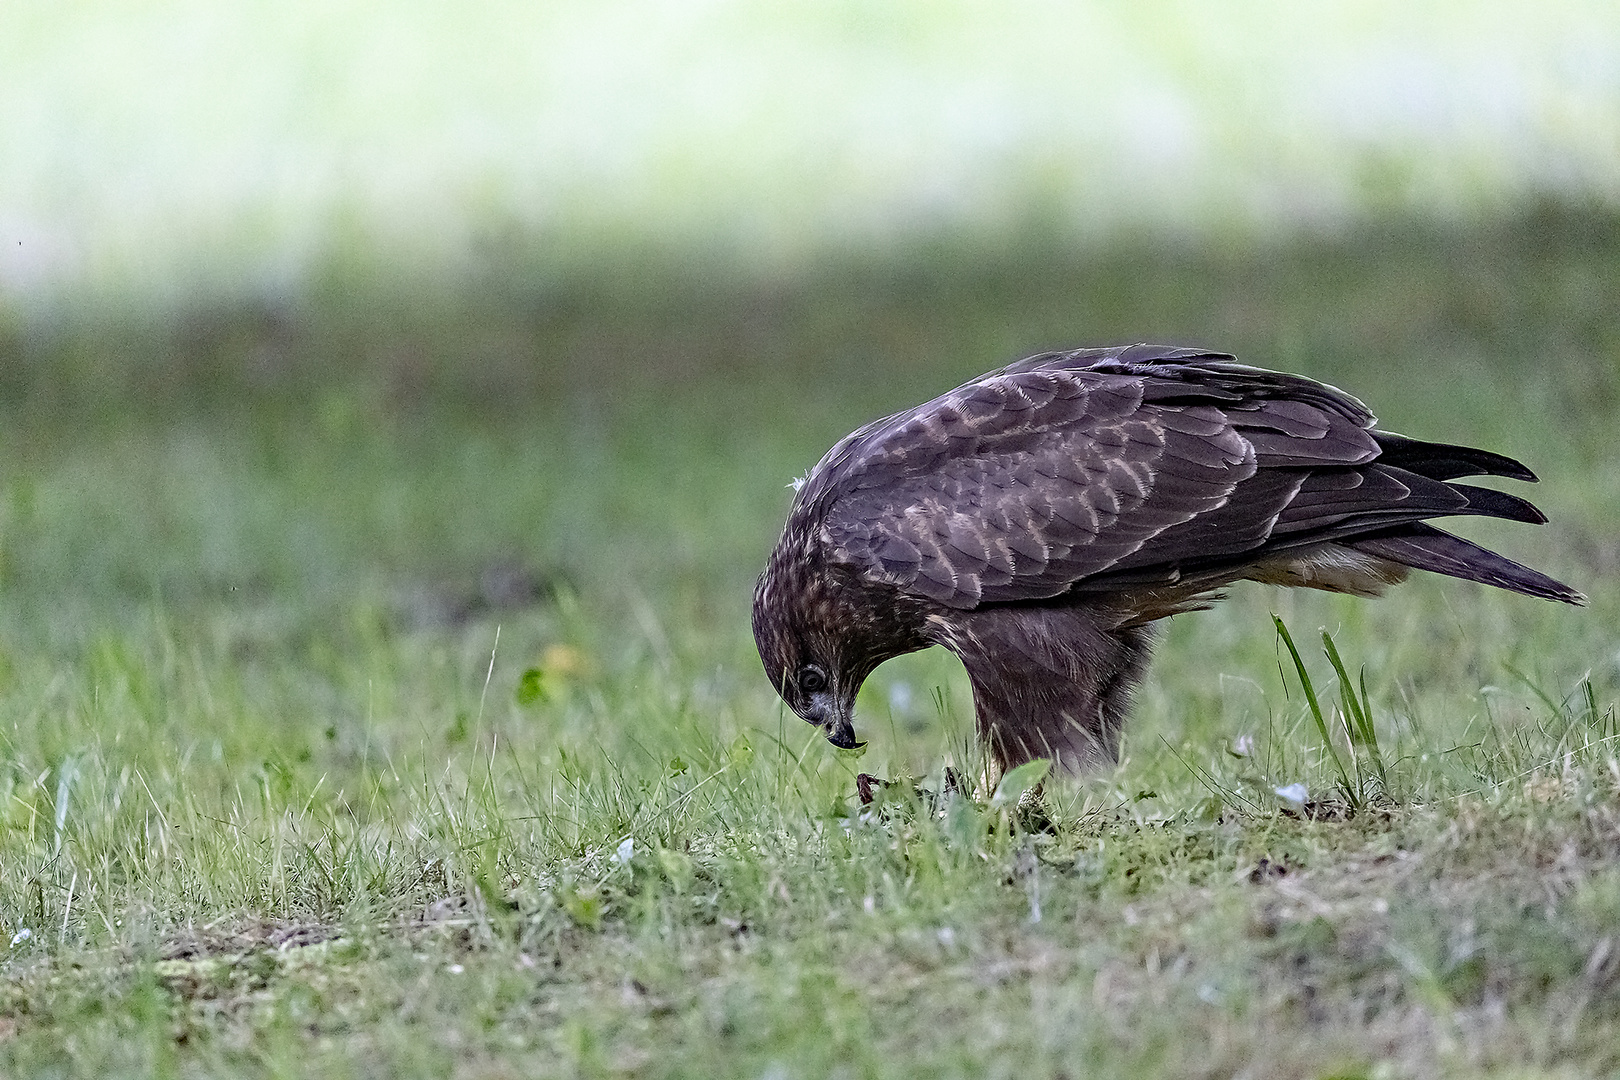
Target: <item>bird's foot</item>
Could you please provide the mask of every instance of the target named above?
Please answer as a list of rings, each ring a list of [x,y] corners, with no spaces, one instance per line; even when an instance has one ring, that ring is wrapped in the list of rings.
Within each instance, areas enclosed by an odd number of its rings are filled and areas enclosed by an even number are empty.
[[[1015,814],[1018,824],[1024,831],[1035,834],[1055,834],[1058,828],[1048,812],[1039,789],[1034,789],[1021,798],[1015,810]]]

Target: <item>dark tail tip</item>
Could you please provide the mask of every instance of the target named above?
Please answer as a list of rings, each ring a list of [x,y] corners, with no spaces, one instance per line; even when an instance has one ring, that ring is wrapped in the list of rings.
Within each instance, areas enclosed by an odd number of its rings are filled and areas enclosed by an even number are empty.
[[[1461,493],[1468,499],[1467,513],[1518,521],[1533,524],[1544,524],[1548,519],[1539,509],[1525,499],[1500,491],[1468,484],[1449,484],[1452,489]]]
[[[1580,606],[1586,604],[1586,597],[1581,593],[1537,571],[1427,524],[1418,523],[1381,536],[1361,537],[1344,542],[1356,550],[1407,566],[1490,585],[1531,596]]]
[[[1537,476],[1520,462],[1507,456],[1464,446],[1427,442],[1382,432],[1373,432],[1381,448],[1380,461],[1437,480],[1448,480],[1464,476],[1493,475],[1529,482],[1537,482]]]

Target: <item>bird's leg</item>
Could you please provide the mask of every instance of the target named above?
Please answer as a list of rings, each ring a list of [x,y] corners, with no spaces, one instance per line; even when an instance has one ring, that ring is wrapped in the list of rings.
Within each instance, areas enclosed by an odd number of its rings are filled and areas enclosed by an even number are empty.
[[[1118,740],[1133,689],[1144,673],[1155,634],[1149,626],[1119,627],[1116,613],[1080,606],[1047,608],[992,608],[963,614],[945,643],[962,658],[973,688],[979,733],[996,765],[1002,772],[1036,758],[1051,759],[1055,770],[1076,774],[1091,766],[1110,764],[1117,759]]]

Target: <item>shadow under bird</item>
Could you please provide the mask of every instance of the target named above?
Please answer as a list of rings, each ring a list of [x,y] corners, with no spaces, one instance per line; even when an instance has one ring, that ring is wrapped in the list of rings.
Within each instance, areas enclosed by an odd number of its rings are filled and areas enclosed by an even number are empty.
[[[1241,365],[1225,354],[1144,345],[1041,354],[979,377],[923,405],[873,422],[842,439],[799,483],[785,528],[755,589],[752,626],[766,672],[786,704],[840,747],[854,749],[853,703],[866,676],[887,659],[938,644],[961,658],[972,685],[979,736],[1001,770],[1044,756],[1066,773],[1114,761],[1132,690],[1144,675],[1160,618],[1209,606],[1238,579],[1374,597],[1416,568],[1576,605],[1585,598],[1547,576],[1428,524],[1428,519],[1466,514],[1542,524],[1544,515],[1521,497],[1450,480],[1481,474],[1535,481],[1522,463],[1488,451],[1417,440],[1373,429],[1377,420],[1358,399],[1312,379]]]

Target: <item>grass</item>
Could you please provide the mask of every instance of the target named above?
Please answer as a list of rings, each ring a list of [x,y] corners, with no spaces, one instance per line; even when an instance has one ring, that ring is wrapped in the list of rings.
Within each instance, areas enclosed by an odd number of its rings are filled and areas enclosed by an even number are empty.
[[[1321,631],[1323,650],[1337,676],[1341,708],[1335,715],[1335,724],[1330,726],[1305,664],[1284,621],[1273,614],[1273,622],[1279,639],[1286,648],[1298,676],[1301,689],[1321,739],[1322,748],[1333,764],[1341,782],[1339,790],[1349,811],[1363,811],[1383,795],[1389,782],[1379,746],[1363,669],[1358,683],[1350,678],[1330,633]],[[1343,730],[1348,754],[1341,756],[1335,743],[1335,730]]]
[[[1620,724],[1616,718],[1613,431],[1620,243],[1602,219],[1531,217],[1488,235],[1387,234],[1237,252],[1149,249],[1102,261],[1032,248],[1027,261],[945,247],[890,265],[854,263],[771,285],[663,280],[662,291],[584,291],[543,311],[478,289],[367,321],[360,307],[201,316],[189,327],[111,325],[11,347],[0,454],[0,948],[0,1071],[7,1075],[634,1076],[1583,1076],[1620,1074]],[[1114,772],[1046,790],[1054,833],[1029,833],[1008,797],[977,790],[937,803],[896,786],[864,813],[854,797],[857,771],[940,786],[944,765],[978,776],[966,682],[950,658],[926,653],[885,666],[859,702],[865,756],[838,753],[779,705],[758,672],[746,621],[749,588],[786,508],[784,485],[843,431],[1046,341],[1190,337],[1361,392],[1396,430],[1475,442],[1528,459],[1552,526],[1470,530],[1591,593],[1579,612],[1449,581],[1414,581],[1379,603],[1246,587],[1217,609],[1172,621]],[[1336,654],[1290,653],[1273,630],[1273,610],[1305,641],[1324,626]],[[1356,783],[1379,753],[1380,794]]]

